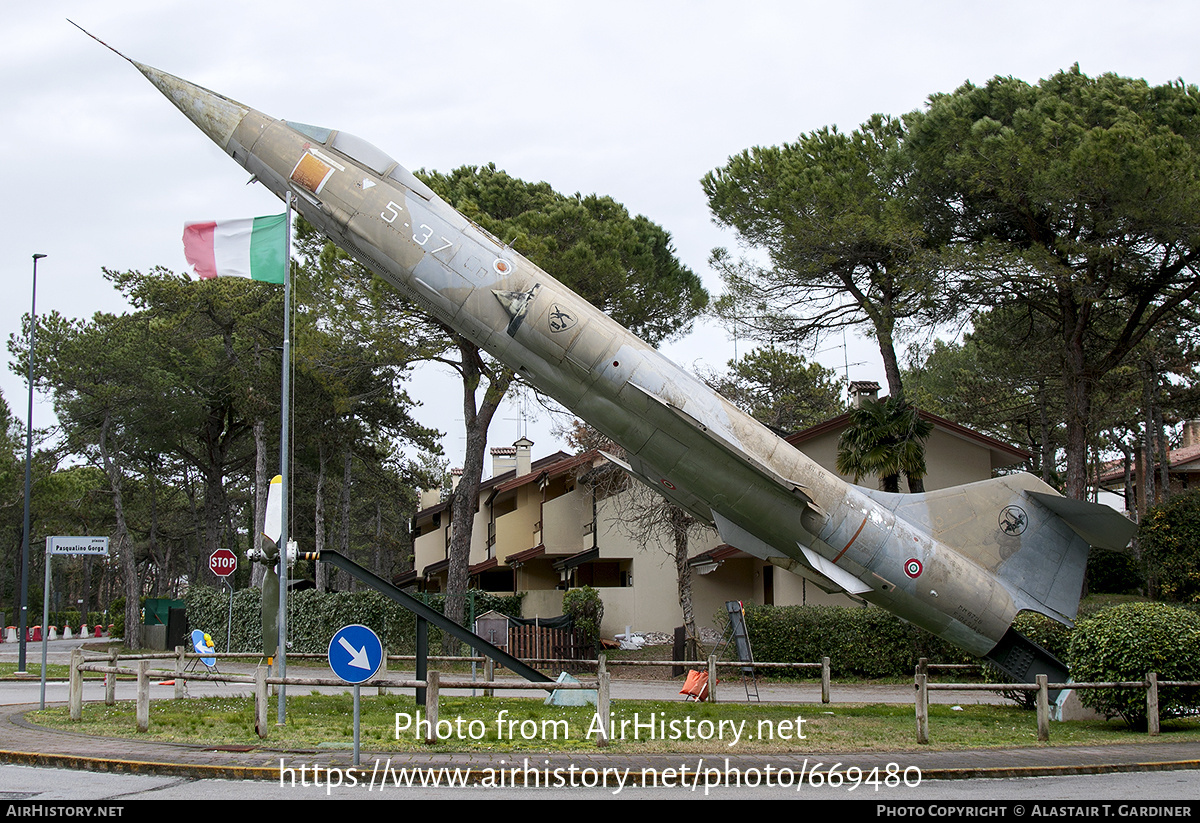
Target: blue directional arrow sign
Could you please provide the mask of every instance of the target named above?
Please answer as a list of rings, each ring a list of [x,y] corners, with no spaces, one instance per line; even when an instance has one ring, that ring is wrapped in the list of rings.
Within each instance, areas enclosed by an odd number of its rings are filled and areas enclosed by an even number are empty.
[[[372,678],[378,670],[382,661],[383,651],[381,642],[377,636],[370,628],[360,625],[348,625],[338,630],[331,639],[328,654],[330,667],[337,676],[347,682],[355,684],[362,683]]]

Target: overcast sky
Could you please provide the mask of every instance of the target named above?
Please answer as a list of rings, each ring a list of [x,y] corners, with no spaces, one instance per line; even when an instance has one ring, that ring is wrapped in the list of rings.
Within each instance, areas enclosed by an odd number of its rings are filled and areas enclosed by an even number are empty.
[[[609,195],[670,231],[680,257],[717,295],[721,283],[706,264],[712,247],[736,247],[736,237],[712,225],[699,178],[745,148],[781,143],[826,125],[852,130],[874,113],[901,114],[922,106],[928,95],[1004,74],[1035,82],[1077,62],[1090,77],[1109,71],[1159,84],[1178,79],[1200,83],[1200,2],[975,2],[628,2],[342,0],[338,3],[115,0],[104,2],[47,2],[7,4],[0,51],[0,154],[5,168],[0,269],[6,289],[0,329],[6,342],[29,309],[32,253],[40,253],[37,308],[78,318],[125,307],[100,270],[187,269],[179,240],[185,220],[278,214],[282,206],[177,111],[135,69],[67,23],[69,18],[131,57],[278,117],[345,130],[368,139],[408,167],[442,170],[491,162],[520,179],[549,182],[559,192]],[[423,374],[413,394],[427,402],[419,417],[442,430],[452,464],[462,460],[458,384],[446,371]],[[710,324],[665,351],[684,366],[719,368],[733,355],[733,341]],[[814,358],[839,370],[849,361],[851,378],[884,381],[879,356],[868,341],[850,341],[849,352],[826,350]],[[4,368],[0,388],[14,413],[25,420],[26,381]],[[513,411],[503,411],[493,427],[491,445],[508,445],[518,435]],[[537,458],[553,449],[544,412],[530,428]],[[35,425],[51,420],[51,405],[43,399],[34,407]]]

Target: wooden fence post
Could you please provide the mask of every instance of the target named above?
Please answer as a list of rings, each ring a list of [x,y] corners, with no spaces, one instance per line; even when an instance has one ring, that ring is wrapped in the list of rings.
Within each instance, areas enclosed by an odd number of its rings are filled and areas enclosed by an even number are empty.
[[[821,669],[821,689],[822,703],[827,704],[830,702],[830,660],[827,656],[822,658]]]
[[[139,733],[147,732],[149,727],[149,716],[150,688],[148,674],[149,665],[150,661],[143,659],[138,661],[137,672],[136,726]]]
[[[1039,674],[1034,677],[1038,688],[1036,696],[1037,722],[1037,738],[1039,742],[1046,742],[1049,738],[1049,710],[1048,687],[1048,676],[1044,674]]]
[[[266,681],[269,667],[259,664],[255,669],[254,678],[255,707],[254,711],[255,723],[255,731],[260,739],[264,739],[268,736],[269,724],[268,720],[269,714],[269,695]]]
[[[82,698],[83,690],[81,666],[83,661],[83,649],[76,648],[71,651],[71,657],[69,677],[69,713],[71,721],[80,721],[82,714]]]
[[[105,680],[105,696],[104,701],[106,706],[115,706],[115,692],[117,677],[115,672],[106,673]],[[115,646],[109,646],[108,664],[111,669],[117,666],[119,655],[119,649]]]
[[[185,647],[178,645],[175,649],[176,655],[175,666],[174,689],[174,698],[178,700],[186,697],[186,682],[183,677],[185,669]]]
[[[484,680],[489,683],[494,682],[495,676],[495,661],[489,656],[485,656],[484,663]],[[494,697],[494,688],[488,688],[484,690],[484,697]]]
[[[717,661],[715,655],[710,655],[708,659],[708,685],[709,693],[708,700],[713,703],[717,702],[717,687],[718,683],[717,674]]]
[[[1158,735],[1160,731],[1159,702],[1157,672],[1148,672],[1147,677],[1147,729],[1149,735]]]
[[[437,729],[439,705],[439,692],[440,676],[438,671],[429,671],[426,677],[426,719],[428,726],[425,743],[432,744],[438,742]]]
[[[928,700],[927,679],[927,674],[917,673],[915,677],[915,685],[916,694],[915,705],[917,729],[917,744],[928,744],[929,738]]]
[[[608,747],[608,726],[610,714],[610,676],[604,668],[603,656],[601,656],[600,670],[598,680],[597,714],[600,728],[600,734],[597,740],[597,746],[601,748]]]
[[[387,650],[384,649],[381,656],[381,660],[379,668],[374,677],[378,679],[386,679],[388,675],[387,660]],[[383,696],[387,694],[387,690],[385,686],[379,684],[377,691],[378,696]]]

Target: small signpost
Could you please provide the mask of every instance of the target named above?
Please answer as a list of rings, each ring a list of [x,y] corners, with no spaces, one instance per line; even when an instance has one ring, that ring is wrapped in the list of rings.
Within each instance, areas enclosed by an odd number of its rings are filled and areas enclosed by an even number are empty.
[[[50,536],[46,538],[46,554],[55,555],[63,554],[86,555],[108,555],[109,537],[63,536]]]
[[[329,645],[328,654],[330,668],[339,678],[353,685],[353,765],[359,766],[360,716],[360,684],[371,679],[379,669],[383,658],[383,646],[377,635],[368,627],[356,624],[343,627],[334,633]]]
[[[75,555],[108,556],[109,538],[101,536],[46,536],[46,553],[43,612],[42,623],[42,663],[41,668],[39,709],[45,709],[45,698],[46,678],[49,607],[51,584],[51,557],[57,555]],[[84,621],[88,616],[84,611]]]
[[[231,550],[223,548],[219,548],[211,554],[209,561],[209,568],[216,576],[224,578],[230,576],[236,571],[238,563],[236,555]]]
[[[238,563],[236,554],[227,548],[218,548],[210,555],[209,564],[209,569],[225,583],[229,591],[229,602],[227,622],[227,640],[225,650],[230,652],[231,638],[232,608],[233,587],[229,580],[230,576],[236,571]]]

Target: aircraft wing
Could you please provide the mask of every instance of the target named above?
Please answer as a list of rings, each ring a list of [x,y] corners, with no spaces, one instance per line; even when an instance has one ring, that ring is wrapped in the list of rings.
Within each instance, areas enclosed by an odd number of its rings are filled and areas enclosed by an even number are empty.
[[[804,486],[797,481],[784,477],[755,459],[744,450],[733,444],[674,404],[635,382],[631,381],[629,385],[647,398],[651,416],[663,424],[663,428],[669,431],[678,431],[681,427],[694,437],[700,437],[709,445],[752,472],[764,482],[785,492],[802,504],[802,508],[823,521],[826,515],[814,501]]]
[[[784,494],[790,506],[795,511],[795,522],[807,524],[806,532],[813,533],[827,517],[801,484],[783,476],[764,465],[668,400],[634,382],[629,382],[647,401],[647,418],[682,442],[707,452],[718,451],[724,459],[720,462],[727,466],[731,460],[741,471],[725,471],[731,485],[737,487],[728,497],[735,500],[747,485],[762,488],[764,493]],[[706,512],[697,512],[696,502],[661,481],[655,482],[653,470],[631,456],[624,460],[605,454],[607,458],[683,507],[714,524],[724,542],[808,579],[827,592],[858,595],[872,588],[858,578],[832,563],[800,542],[785,548],[769,545],[738,524],[733,513],[726,514],[713,507],[710,501],[703,501]],[[752,481],[747,483],[743,473],[752,474]]]

